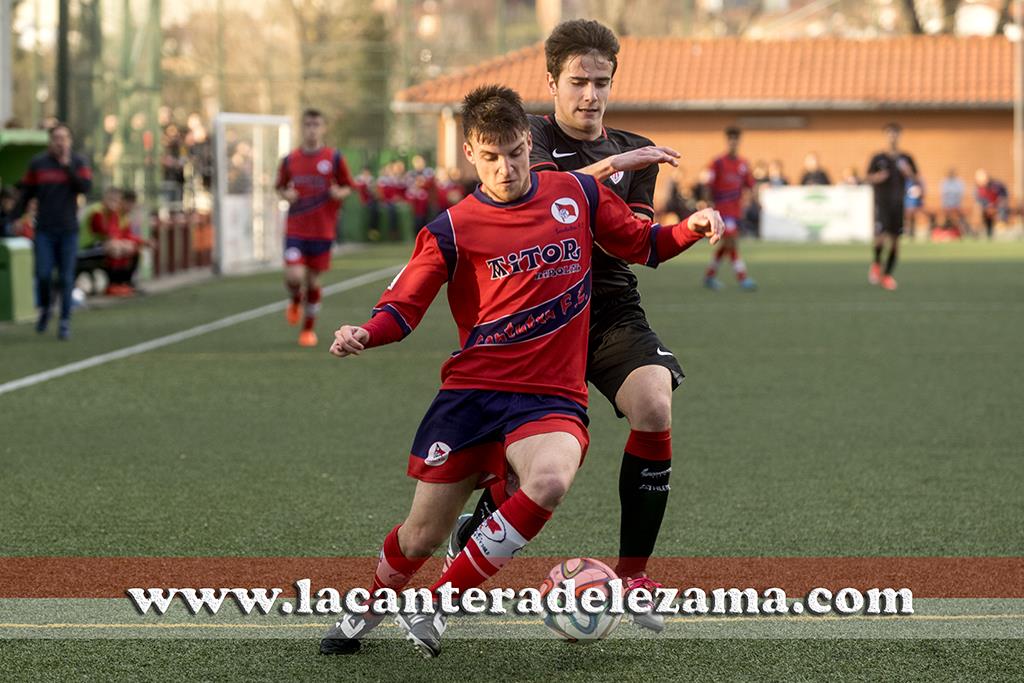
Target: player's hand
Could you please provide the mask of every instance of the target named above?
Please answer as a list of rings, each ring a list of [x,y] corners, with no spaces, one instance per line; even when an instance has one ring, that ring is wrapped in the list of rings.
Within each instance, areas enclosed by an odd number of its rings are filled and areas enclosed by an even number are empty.
[[[299,198],[299,193],[292,184],[289,184],[281,193],[284,199],[291,204],[295,203]]]
[[[714,245],[720,240],[724,231],[724,222],[719,212],[713,209],[708,208],[699,211],[691,215],[687,220],[687,227],[694,232],[698,233],[709,239],[710,244]]]
[[[900,158],[897,163],[897,167],[901,173],[905,176],[913,176],[913,170],[909,163],[904,159]]]
[[[616,155],[611,158],[611,164],[615,171],[633,171],[640,170],[654,164],[667,163],[673,166],[678,166],[677,160],[681,155],[672,148],[661,146],[647,146]]]
[[[329,192],[331,199],[336,201],[340,201],[347,197],[350,194],[351,188],[332,183],[330,187]]]
[[[351,355],[359,355],[361,351],[365,350],[365,344],[369,341],[370,335],[368,331],[361,327],[348,325],[342,325],[335,333],[335,339],[330,348],[330,353],[335,356],[341,358]]]
[[[890,171],[887,169],[882,169],[872,174],[872,183],[877,184],[886,182],[890,176]]]

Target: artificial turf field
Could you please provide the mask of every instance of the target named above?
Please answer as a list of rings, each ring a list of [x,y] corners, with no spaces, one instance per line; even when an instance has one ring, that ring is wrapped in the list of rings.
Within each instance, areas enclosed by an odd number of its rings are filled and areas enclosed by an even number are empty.
[[[701,246],[654,271],[637,268],[649,320],[689,375],[675,397],[673,491],[658,548],[659,556],[685,558],[1021,558],[1024,554],[1024,358],[1024,243],[968,244],[905,246],[897,293],[867,286],[865,246],[745,244],[745,256],[762,290],[742,293],[724,272],[725,290],[714,294],[698,287],[708,248]],[[279,312],[1,395],[3,495],[0,499],[0,577],[9,558],[373,557],[383,536],[406,512],[414,483],[403,475],[412,434],[437,387],[439,366],[457,342],[442,296],[410,339],[354,359],[334,360],[325,351],[337,322],[362,322],[389,278],[382,273],[377,281],[325,298],[319,329],[322,349],[300,349]],[[633,625],[621,625],[616,639],[581,647],[532,637],[533,628],[483,628],[484,638],[451,637],[440,660],[424,662],[401,640],[377,639],[355,657],[317,656],[316,640],[328,617],[293,618],[286,635],[266,630],[174,631],[171,637],[102,623],[127,600],[90,596],[66,603],[79,620],[101,628],[74,628],[53,616],[87,578],[70,574],[40,577],[63,587],[48,598],[0,587],[0,679],[405,680],[461,677],[480,680],[777,679],[1014,679],[1024,668],[1024,578],[1018,570],[978,601],[923,601],[919,620],[872,638],[872,621],[853,634],[824,623],[798,632],[675,624],[659,639],[627,637]],[[67,345],[22,325],[0,327],[0,393],[4,383],[281,300],[279,273],[205,283],[78,314]],[[591,409],[591,451],[569,497],[525,554],[536,557],[613,556],[618,546],[617,469],[628,428],[596,394]],[[377,247],[339,259],[327,282],[339,282],[404,261],[408,247]]]

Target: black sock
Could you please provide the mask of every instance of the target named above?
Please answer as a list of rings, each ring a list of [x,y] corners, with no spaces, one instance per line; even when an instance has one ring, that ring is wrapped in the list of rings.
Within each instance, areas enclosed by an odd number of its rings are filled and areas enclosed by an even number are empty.
[[[885,269],[885,274],[890,276],[893,271],[897,258],[897,249],[894,245],[890,250]]]
[[[880,245],[875,245],[874,250],[874,263],[880,265],[881,263],[881,258],[883,247]]]
[[[619,492],[621,511],[619,565],[615,568],[620,577],[632,576],[646,569],[646,562],[653,552],[665,511],[670,489],[671,459],[657,460],[644,459],[626,452],[623,457],[619,482]]]
[[[497,509],[493,497],[488,488],[485,488],[478,502],[473,514],[471,521],[459,530],[458,539],[459,548],[464,548],[475,530]]]

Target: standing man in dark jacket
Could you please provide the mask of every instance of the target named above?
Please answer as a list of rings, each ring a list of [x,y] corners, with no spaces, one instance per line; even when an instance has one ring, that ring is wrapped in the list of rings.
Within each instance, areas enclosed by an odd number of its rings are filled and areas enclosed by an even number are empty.
[[[53,268],[57,267],[61,289],[61,312],[58,336],[62,341],[70,338],[71,296],[74,284],[79,224],[76,216],[78,195],[87,193],[91,189],[92,173],[85,159],[72,151],[72,133],[66,124],[58,124],[49,130],[49,147],[47,151],[33,158],[21,184],[22,194],[14,215],[19,216],[33,197],[38,201],[35,242],[35,271],[40,312],[36,327],[38,333],[46,332],[51,310],[51,285]]]

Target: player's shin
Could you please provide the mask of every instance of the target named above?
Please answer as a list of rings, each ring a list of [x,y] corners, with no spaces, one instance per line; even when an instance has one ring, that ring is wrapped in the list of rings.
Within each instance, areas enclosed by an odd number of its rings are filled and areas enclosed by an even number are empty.
[[[429,557],[415,558],[409,558],[404,555],[399,543],[398,534],[401,524],[392,529],[385,539],[374,575],[371,591],[371,596],[377,589],[386,587],[399,591],[407,585],[413,576],[422,566]]]
[[[311,330],[314,328],[316,319],[320,309],[320,304],[322,296],[322,292],[319,286],[309,287],[306,298],[305,312],[303,327],[304,330]]]
[[[553,513],[539,505],[522,490],[518,490],[479,526],[473,533],[467,544],[440,578],[430,589],[434,592],[441,586],[449,583],[461,592],[469,588],[478,586],[501,570],[513,557],[520,550],[537,535]]]
[[[671,430],[656,432],[644,432],[633,430],[627,442],[620,471],[619,492],[621,506],[620,557],[615,570],[620,577],[627,578],[637,576],[645,572],[648,560],[654,549],[666,508],[670,487],[669,482],[672,466]]]

